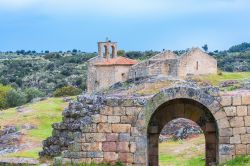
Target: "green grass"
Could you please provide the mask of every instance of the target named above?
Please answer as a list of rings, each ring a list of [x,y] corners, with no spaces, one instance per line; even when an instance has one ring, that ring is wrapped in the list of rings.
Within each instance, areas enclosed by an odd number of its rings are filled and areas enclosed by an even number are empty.
[[[166,165],[173,166],[200,166],[205,165],[205,162],[204,157],[201,156],[195,157],[188,159],[183,158],[171,155],[160,155],[159,159],[162,166]]]
[[[38,147],[30,150],[22,151],[14,153],[9,154],[8,157],[18,157],[31,158],[38,159],[38,157],[39,159],[38,154],[42,149],[41,147]]]
[[[172,141],[164,142],[159,144],[159,165],[162,166],[168,165],[169,166],[201,166],[205,165],[205,148],[204,144],[205,139],[203,134],[199,136],[191,139],[183,140]]]
[[[4,110],[0,112],[0,126],[13,125],[17,127],[20,131],[22,129],[21,125],[27,124],[36,126],[36,128],[31,130],[27,130],[21,139],[21,142],[31,144],[32,148],[28,148],[19,152],[6,155],[5,157],[21,157],[34,158],[38,158],[38,153],[42,148],[42,141],[44,140],[52,134],[52,129],[51,125],[56,122],[60,122],[62,118],[62,112],[65,107],[67,107],[68,103],[64,102],[62,98],[49,98],[39,102],[28,104],[22,107],[27,111],[21,112],[17,112],[15,108]]]
[[[234,159],[223,164],[220,165],[223,166],[250,166],[250,155],[246,156],[241,156],[237,157]]]
[[[222,72],[222,75],[212,74],[206,76],[202,76],[198,77],[200,79],[204,81],[208,81],[210,83],[215,86],[218,86],[220,82],[228,80],[239,80],[250,79],[250,72]]]

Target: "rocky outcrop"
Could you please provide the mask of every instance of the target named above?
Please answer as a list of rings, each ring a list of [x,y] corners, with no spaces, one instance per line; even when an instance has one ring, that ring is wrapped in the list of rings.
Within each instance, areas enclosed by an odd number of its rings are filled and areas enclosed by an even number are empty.
[[[4,155],[2,154],[17,152],[15,151],[19,150],[18,141],[20,140],[21,134],[17,129],[15,126],[6,126],[1,130],[0,131],[0,155]]]
[[[175,119],[166,124],[164,128],[162,129],[161,134],[159,138],[160,142],[171,140],[186,139],[195,135],[201,134],[202,132],[201,128],[194,122],[190,120],[182,118],[177,118],[179,119]]]

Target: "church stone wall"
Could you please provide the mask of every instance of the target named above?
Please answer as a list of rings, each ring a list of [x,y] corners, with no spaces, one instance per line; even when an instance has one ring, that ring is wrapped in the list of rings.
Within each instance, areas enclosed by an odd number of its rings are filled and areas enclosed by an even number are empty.
[[[178,76],[180,77],[184,77],[188,75],[198,75],[213,74],[217,74],[217,60],[212,57],[198,49],[192,49],[192,50],[179,58],[178,71]]]

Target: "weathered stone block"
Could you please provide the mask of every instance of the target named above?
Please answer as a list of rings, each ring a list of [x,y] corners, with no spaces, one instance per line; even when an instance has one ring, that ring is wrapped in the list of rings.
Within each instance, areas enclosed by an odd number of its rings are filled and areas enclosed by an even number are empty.
[[[225,112],[227,116],[236,116],[236,107],[232,106],[228,106],[230,107],[224,107]]]
[[[250,144],[250,134],[243,134],[245,135],[241,135],[241,142],[244,144]]]
[[[80,152],[81,150],[81,143],[74,142],[73,144],[69,145],[69,150],[73,152]]]
[[[246,116],[244,117],[245,125],[246,126],[250,126],[250,116]]]
[[[90,164],[92,162],[91,158],[83,158],[79,159],[72,159],[71,162],[65,163],[65,165],[73,165],[83,163]]]
[[[146,158],[145,154],[135,153],[134,156],[134,163],[138,164],[142,164],[146,163]]]
[[[108,123],[120,123],[120,116],[108,116]]]
[[[222,128],[224,129],[219,129],[219,135],[221,136],[225,136],[229,137],[233,135],[233,129],[231,128]]]
[[[105,106],[104,108],[100,110],[100,114],[103,115],[113,115],[113,108],[108,106]]]
[[[250,105],[246,106],[248,107],[248,116],[250,116]]]
[[[217,120],[218,127],[221,129],[225,128],[229,128],[230,126],[229,122],[227,118],[225,118]]]
[[[247,106],[237,106],[237,116],[247,116]]]
[[[136,123],[136,116],[121,116],[121,123],[134,124]]]
[[[115,141],[113,142],[118,141],[118,134],[116,133],[108,133],[106,136],[106,141],[112,141],[110,142]]]
[[[126,107],[126,115],[136,116],[141,110],[141,107]]]
[[[86,142],[99,142],[106,141],[106,134],[104,133],[87,133],[85,134],[86,140]]]
[[[92,115],[92,121],[95,123],[103,123],[107,122],[107,116],[106,115],[94,114],[96,115]]]
[[[129,152],[130,151],[129,147],[129,145],[130,147],[129,142],[118,142],[117,147],[117,151],[120,152]]]
[[[136,142],[130,142],[130,152],[132,153],[136,152]]]
[[[104,157],[104,153],[102,152],[86,152],[87,157],[92,158],[103,158]]]
[[[241,139],[240,135],[232,135],[234,136],[230,137],[230,144],[240,144],[241,143]]]
[[[131,135],[134,136],[138,136],[139,134],[138,128],[136,127],[131,127]]]
[[[237,128],[233,128],[233,135],[244,134],[246,133],[246,128],[244,127],[239,127]]]
[[[114,152],[104,152],[104,162],[114,162],[118,160],[118,153]]]
[[[103,144],[102,148],[104,152],[116,152],[117,148],[116,142],[103,142],[102,146]]]
[[[111,133],[112,130],[111,125],[112,124],[106,123],[99,123],[97,126],[97,131],[101,133]]]
[[[113,115],[119,116],[126,115],[126,111],[125,107],[113,107]]]
[[[243,95],[242,98],[242,104],[245,105],[250,104],[250,94],[246,94],[248,95]]]
[[[79,159],[80,158],[86,158],[87,156],[86,152],[79,152],[67,151],[63,151],[62,156],[65,158]]]
[[[130,141],[131,135],[130,137],[130,133],[120,133],[119,136],[119,141],[121,142],[125,142],[128,141],[126,142]]]
[[[250,154],[250,144],[247,144],[247,154]]]
[[[246,127],[246,133],[250,133],[250,127]]]
[[[118,158],[121,162],[126,163],[133,163],[134,159],[133,157],[134,157],[132,153],[119,153],[118,156]]]
[[[101,151],[102,149],[102,143],[100,142],[95,142],[91,143],[82,143],[82,147],[81,145],[82,151],[90,152],[93,151]]]
[[[230,123],[231,127],[243,127],[244,126],[244,122],[243,117],[232,117],[234,118],[230,119]]]
[[[247,146],[244,144],[236,144],[235,147],[236,151],[236,155],[245,155],[247,152]]]
[[[222,155],[234,155],[235,153],[235,146],[234,145],[226,144],[220,144],[219,147],[219,153],[220,157]]]
[[[97,125],[96,124],[93,124],[89,125],[81,126],[81,130],[83,133],[96,132],[97,132]]]
[[[221,102],[220,102],[222,106],[228,106],[232,105],[232,97],[230,96],[222,96],[221,98]]]
[[[227,117],[226,112],[225,114],[224,110],[220,110],[214,114],[215,119],[218,120],[222,119]]]
[[[229,144],[230,142],[230,137],[219,137],[219,143],[222,144]]]
[[[131,126],[130,124],[112,124],[112,131],[116,133],[124,133],[122,132],[129,133],[130,132]]]
[[[233,105],[241,105],[241,96],[233,96]]]

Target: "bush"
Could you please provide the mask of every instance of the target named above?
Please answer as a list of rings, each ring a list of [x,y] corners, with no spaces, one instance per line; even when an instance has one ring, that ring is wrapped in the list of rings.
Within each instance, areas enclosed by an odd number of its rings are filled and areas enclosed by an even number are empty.
[[[12,89],[11,86],[4,86],[0,84],[0,109],[3,109],[8,107],[7,99],[6,98],[8,94]]]
[[[45,93],[36,88],[28,88],[23,91],[25,92],[27,99],[27,100],[29,103],[32,99],[40,97],[44,97],[45,95]]]
[[[79,95],[81,93],[81,89],[77,88],[73,86],[67,86],[60,88],[55,91],[54,94],[55,97],[66,96],[72,96]]]
[[[8,107],[14,107],[22,105],[26,103],[27,102],[27,98],[25,93],[21,92],[22,91],[12,89],[12,90],[8,92],[6,98]]]

